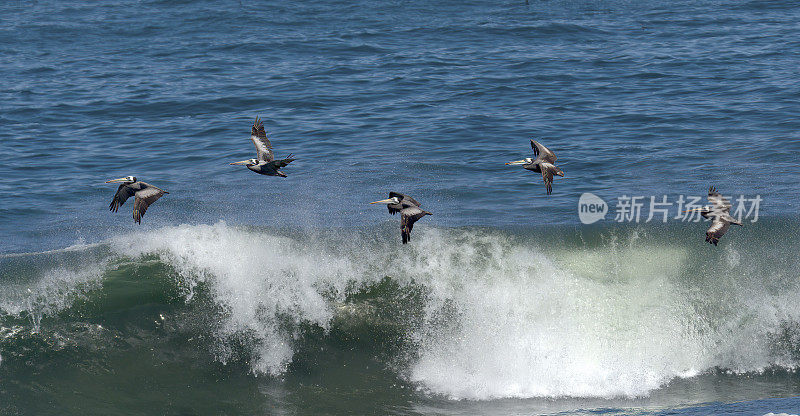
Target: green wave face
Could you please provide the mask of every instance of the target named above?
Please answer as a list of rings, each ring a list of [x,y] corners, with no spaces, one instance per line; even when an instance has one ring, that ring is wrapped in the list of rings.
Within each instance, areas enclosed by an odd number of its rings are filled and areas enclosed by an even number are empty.
[[[717,248],[703,242],[703,224],[666,228],[511,230],[419,228],[411,245],[400,245],[392,224],[377,230],[310,232],[229,227],[225,224],[171,227],[138,234],[120,236],[93,246],[77,246],[54,252],[0,258],[0,396],[33,409],[101,409],[110,397],[135,409],[142,405],[132,393],[176,395],[169,403],[190,403],[212,393],[221,398],[209,411],[260,411],[284,400],[301,400],[315,392],[309,387],[285,390],[289,386],[352,384],[368,394],[375,391],[394,392],[369,399],[399,404],[409,395],[468,399],[573,397],[577,398],[648,397],[672,381],[699,380],[714,374],[780,375],[797,367],[800,356],[800,282],[795,239],[784,239],[781,246],[770,242],[776,230],[797,236],[798,223],[777,220],[749,225],[748,234],[733,230]]]

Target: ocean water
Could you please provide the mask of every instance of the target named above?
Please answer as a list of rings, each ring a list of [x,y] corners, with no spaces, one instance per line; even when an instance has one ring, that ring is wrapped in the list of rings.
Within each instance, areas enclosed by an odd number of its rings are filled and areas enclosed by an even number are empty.
[[[0,379],[0,415],[160,414],[177,415],[261,414],[528,415],[755,415],[800,413],[800,219],[800,6],[790,1],[346,1],[121,1],[11,1],[0,4]],[[669,221],[632,221],[614,221],[622,197],[703,197],[712,184],[726,195],[760,199],[759,217],[729,231],[715,248],[703,241],[707,224],[676,220],[678,206],[670,206]],[[264,177],[229,163],[254,156],[248,128],[260,114],[279,158],[293,152],[298,159],[284,169],[289,178]],[[130,201],[114,214],[107,207],[117,187],[103,182],[130,174],[171,192],[150,207],[140,226],[132,222]],[[388,190],[411,194],[434,214],[417,222],[410,245],[400,245],[398,218],[367,202],[385,198]],[[565,174],[547,196],[539,174],[503,163],[531,156],[531,137],[553,149]],[[588,191],[609,203],[606,218],[588,226],[579,221],[578,199]]]

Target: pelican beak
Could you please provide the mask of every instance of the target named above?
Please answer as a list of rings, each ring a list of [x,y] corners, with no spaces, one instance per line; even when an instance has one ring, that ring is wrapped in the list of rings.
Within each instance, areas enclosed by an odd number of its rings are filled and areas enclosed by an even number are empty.
[[[383,199],[385,200],[373,201],[375,202],[370,202],[370,204],[375,204],[380,203],[389,204],[395,202],[391,199]]]
[[[526,162],[526,160],[517,160],[519,161],[514,161],[505,163],[505,165],[518,165],[525,164]]]
[[[120,178],[106,181],[105,183],[112,183],[121,182],[125,182],[127,181],[127,177],[123,178]]]
[[[230,165],[245,165],[250,162],[248,161],[250,160],[246,160],[242,161],[230,163]]]

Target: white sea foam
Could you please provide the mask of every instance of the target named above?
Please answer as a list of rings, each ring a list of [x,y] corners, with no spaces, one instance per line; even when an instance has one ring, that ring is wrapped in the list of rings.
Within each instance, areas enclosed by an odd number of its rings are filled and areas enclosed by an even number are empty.
[[[748,258],[729,246],[712,262],[698,257],[694,246],[650,244],[645,238],[632,237],[593,248],[542,245],[498,232],[417,228],[413,243],[402,246],[394,240],[369,245],[341,237],[287,237],[269,232],[231,227],[223,224],[171,227],[114,238],[107,243],[116,254],[136,260],[141,256],[155,256],[178,271],[174,277],[191,303],[196,285],[206,285],[212,300],[224,312],[215,332],[220,360],[226,361],[229,341],[244,336],[252,340],[250,367],[255,374],[281,375],[292,360],[294,332],[280,323],[286,319],[328,327],[351,283],[375,282],[387,275],[423,286],[427,290],[424,319],[415,337],[419,357],[403,373],[427,392],[452,398],[478,400],[507,397],[583,397],[644,396],[675,378],[694,376],[715,368],[739,372],[760,371],[770,366],[796,367],[788,348],[777,346],[787,326],[800,324],[798,267],[765,268],[760,259]],[[38,298],[66,300],[52,302],[58,310],[82,282],[96,282],[97,271],[89,268],[86,273],[54,272],[38,286]],[[8,314],[32,308],[3,296],[0,305]]]
[[[157,253],[176,268],[190,285],[203,281],[211,286],[215,301],[228,312],[219,339],[243,332],[253,334],[259,342],[254,349],[253,371],[280,375],[292,358],[291,335],[281,332],[274,316],[281,315],[327,327],[335,311],[320,292],[343,295],[349,282],[368,282],[389,275],[422,284],[429,292],[423,329],[417,334],[420,358],[407,371],[409,378],[430,392],[454,398],[483,399],[506,397],[587,397],[642,396],[677,377],[690,377],[718,366],[736,372],[759,371],[770,365],[796,366],[791,357],[775,355],[769,340],[787,322],[800,322],[800,308],[795,301],[798,284],[770,292],[740,274],[760,271],[743,269],[739,254],[728,249],[713,276],[686,276],[693,249],[680,246],[655,246],[635,236],[622,243],[612,241],[601,249],[552,249],[494,233],[419,228],[413,244],[403,246],[390,242],[375,251],[355,244],[343,258],[326,249],[325,243],[317,245],[260,232],[248,232],[219,223],[212,226],[182,226],[119,239],[115,247],[121,254]],[[452,325],[443,325],[435,317],[448,305],[456,311]]]
[[[770,338],[780,333],[783,323],[800,321],[800,308],[795,300],[800,290],[796,281],[776,291],[765,290],[759,278],[749,278],[741,274],[764,272],[739,268],[739,262],[725,264],[703,276],[686,275],[693,248],[674,246],[655,246],[644,241],[627,241],[625,245],[612,243],[601,249],[551,249],[545,254],[533,245],[522,245],[494,236],[444,240],[434,231],[417,240],[414,250],[427,255],[409,262],[399,261],[396,266],[408,264],[415,279],[435,279],[436,294],[455,302],[460,318],[458,330],[424,339],[421,358],[411,370],[409,376],[430,391],[453,398],[480,399],[507,397],[585,397],[642,396],[677,377],[690,377],[718,366],[736,372],[759,371],[770,365],[792,367],[798,364],[793,359],[775,352]],[[424,271],[432,265],[440,270]],[[728,252],[724,258],[736,258]],[[793,273],[786,269],[776,273]]]
[[[291,337],[295,334],[287,334],[280,327],[279,316],[310,323],[326,328],[334,312],[321,292],[344,293],[344,286],[359,268],[349,260],[305,246],[288,238],[236,229],[222,222],[209,226],[182,226],[162,229],[154,232],[116,238],[112,247],[120,254],[132,256],[156,254],[177,269],[191,299],[191,289],[199,283],[207,284],[215,301],[225,312],[225,320],[216,334],[222,343],[231,337],[246,335],[255,339],[252,368],[254,372],[275,375],[281,374],[292,358]],[[223,344],[221,360],[226,359]]]
[[[31,321],[34,331],[39,331],[42,318],[59,312],[71,306],[77,298],[82,297],[89,291],[101,285],[104,266],[99,264],[83,265],[77,268],[69,268],[62,266],[47,269],[41,273],[32,281],[27,281],[4,284],[2,294],[0,294],[0,311],[10,315],[20,315],[25,314]]]
[[[424,340],[422,357],[411,371],[411,377],[433,392],[456,398],[481,399],[502,397],[617,396],[642,395],[662,385],[673,377],[691,376],[714,365],[708,352],[713,346],[692,323],[694,312],[672,282],[679,272],[682,253],[675,250],[651,253],[645,248],[627,248],[618,253],[591,251],[576,253],[572,251],[551,253],[547,256],[533,248],[486,237],[476,242],[443,247],[430,239],[422,240],[441,249],[429,251],[436,257],[428,262],[452,261],[446,268],[455,272],[446,285],[440,285],[440,296],[454,300],[461,318],[457,332]]]

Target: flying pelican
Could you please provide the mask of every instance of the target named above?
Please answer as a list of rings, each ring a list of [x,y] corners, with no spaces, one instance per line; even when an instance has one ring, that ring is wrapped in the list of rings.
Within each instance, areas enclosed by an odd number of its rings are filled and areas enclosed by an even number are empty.
[[[132,176],[106,181],[106,183],[114,183],[121,182],[115,195],[110,205],[110,211],[117,212],[120,206],[122,206],[128,198],[135,195],[135,200],[133,210],[133,217],[136,223],[141,223],[141,219],[150,205],[152,204],[162,196],[168,192],[147,183],[138,181],[136,177]]]
[[[272,146],[266,134],[262,121],[257,117],[251,129],[251,139],[255,146],[257,151],[257,158],[250,159],[242,161],[230,163],[230,165],[244,165],[250,170],[263,175],[286,177],[288,176],[278,169],[286,166],[290,163],[295,160],[290,153],[285,159],[275,160]]]
[[[699,212],[704,218],[711,219],[712,223],[706,233],[706,243],[717,245],[719,240],[728,230],[731,224],[742,226],[743,224],[730,215],[730,210],[732,206],[729,200],[722,196],[713,186],[709,188],[708,199],[712,205],[689,209],[683,212]]]
[[[564,176],[563,171],[554,165],[557,159],[556,155],[543,145],[531,139],[531,146],[534,152],[535,159],[527,158],[520,160],[506,163],[506,165],[523,165],[523,168],[536,172],[541,173],[545,184],[548,196],[552,193],[552,184],[554,175]]]
[[[370,204],[382,203],[387,205],[389,213],[393,215],[399,212],[401,215],[401,231],[402,243],[405,244],[410,240],[410,236],[414,223],[426,215],[433,215],[433,214],[420,208],[421,204],[410,196],[390,191],[388,199],[371,202]]]

